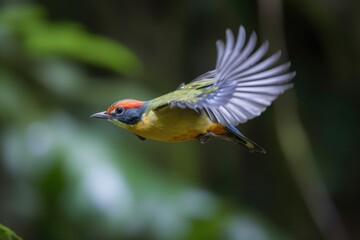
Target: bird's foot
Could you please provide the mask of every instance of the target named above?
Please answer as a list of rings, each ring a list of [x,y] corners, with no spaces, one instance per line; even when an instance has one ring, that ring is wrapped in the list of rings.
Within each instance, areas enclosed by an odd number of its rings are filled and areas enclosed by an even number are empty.
[[[212,132],[207,132],[203,134],[197,136],[197,140],[199,140],[199,142],[203,144],[207,143],[210,139],[214,139],[214,138],[222,140],[230,141],[234,141],[235,139],[236,138],[227,134],[223,134],[223,135],[216,134]]]
[[[196,138],[199,142],[203,144],[207,143],[210,139],[214,138],[216,134],[215,134],[211,132],[206,132],[205,134],[201,134],[196,137]]]

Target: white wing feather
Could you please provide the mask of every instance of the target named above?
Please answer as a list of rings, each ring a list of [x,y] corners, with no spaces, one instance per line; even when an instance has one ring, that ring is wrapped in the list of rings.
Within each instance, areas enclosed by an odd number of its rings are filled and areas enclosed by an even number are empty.
[[[257,37],[254,31],[246,42],[246,31],[241,25],[236,39],[230,30],[226,30],[226,43],[220,40],[216,41],[217,51],[217,58],[215,70],[210,71],[196,78],[193,82],[216,78],[213,86],[208,86],[218,88],[215,92],[200,96],[196,103],[192,103],[184,101],[172,102],[172,106],[193,108],[205,112],[213,122],[219,123],[225,126],[229,124],[235,126],[248,120],[260,115],[278,96],[288,89],[292,87],[291,79],[295,76],[296,72],[288,72],[290,66],[289,62],[280,65],[274,66],[279,60],[281,55],[280,51],[264,59],[269,47],[267,40],[260,47],[256,49]]]

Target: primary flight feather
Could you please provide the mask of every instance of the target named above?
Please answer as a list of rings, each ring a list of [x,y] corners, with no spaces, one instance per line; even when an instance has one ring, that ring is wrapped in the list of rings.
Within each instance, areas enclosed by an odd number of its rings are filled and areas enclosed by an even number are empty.
[[[142,101],[127,99],[118,101],[111,105],[106,111],[97,113],[90,117],[106,119],[120,127],[130,130],[142,139],[151,139],[168,142],[190,141],[197,138],[202,144],[213,138],[217,138],[236,142],[246,147],[249,151],[265,153],[264,149],[243,135],[235,126],[259,115],[281,94],[292,86],[291,79],[295,76],[295,72],[289,72],[290,63],[276,65],[281,55],[280,51],[266,58],[269,45],[267,41],[256,49],[257,37],[253,31],[246,42],[246,31],[241,25],[236,39],[230,30],[226,30],[226,43],[220,40],[216,41],[217,53],[216,68],[203,74],[188,84],[182,84],[174,91],[149,101]]]

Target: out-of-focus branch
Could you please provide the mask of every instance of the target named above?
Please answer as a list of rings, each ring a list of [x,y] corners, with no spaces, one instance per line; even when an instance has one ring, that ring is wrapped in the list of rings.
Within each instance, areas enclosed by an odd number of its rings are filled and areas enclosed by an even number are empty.
[[[315,158],[306,132],[299,119],[296,97],[292,90],[282,98],[287,98],[286,101],[278,101],[275,105],[276,128],[281,148],[286,158],[289,167],[303,197],[309,209],[311,215],[321,234],[324,239],[349,239],[348,235],[339,216],[338,212],[327,191],[320,177],[316,166],[314,163]],[[272,40],[286,53],[285,35],[283,29],[282,0],[258,0],[261,32],[266,34],[266,36],[271,36]]]

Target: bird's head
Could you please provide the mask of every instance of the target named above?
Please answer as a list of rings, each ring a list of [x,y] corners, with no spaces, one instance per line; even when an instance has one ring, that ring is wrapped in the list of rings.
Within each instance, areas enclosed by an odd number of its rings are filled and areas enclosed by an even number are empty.
[[[123,128],[127,128],[137,123],[141,120],[142,116],[145,111],[147,107],[147,102],[129,99],[124,99],[126,100],[121,100],[116,102],[109,106],[107,110],[102,112],[96,113],[89,117],[94,118],[106,119],[114,124]]]

